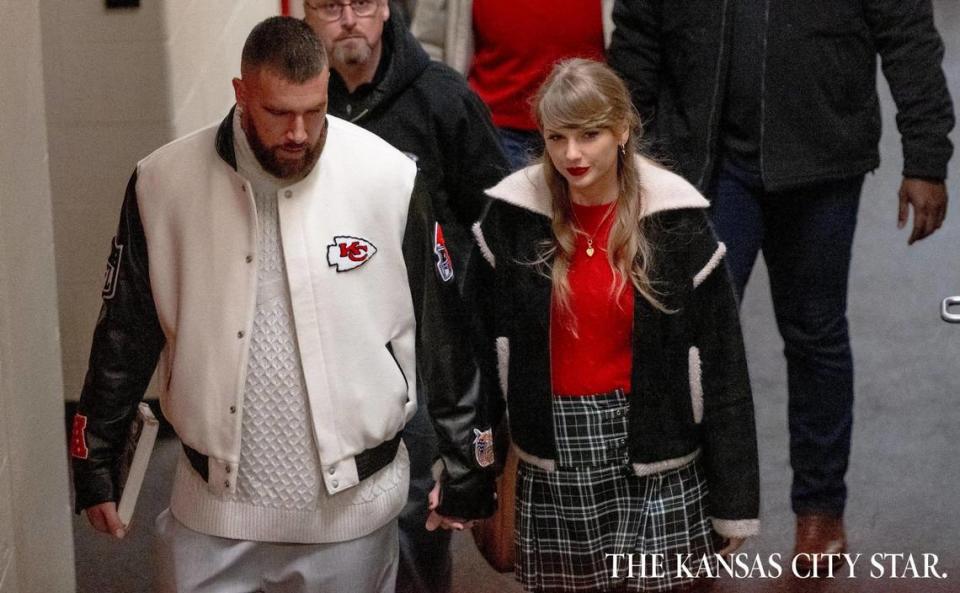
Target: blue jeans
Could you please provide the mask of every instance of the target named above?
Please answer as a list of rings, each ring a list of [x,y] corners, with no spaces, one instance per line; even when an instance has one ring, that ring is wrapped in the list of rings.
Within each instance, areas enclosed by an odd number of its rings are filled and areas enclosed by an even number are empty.
[[[521,130],[501,127],[497,129],[501,146],[510,166],[511,170],[516,171],[533,163],[543,153],[543,140],[539,130]]]
[[[710,215],[717,234],[727,247],[727,264],[738,298],[742,295],[757,256],[761,250],[768,269],[775,317],[784,345],[788,376],[790,455],[793,477],[791,496],[793,511],[798,514],[820,513],[843,515],[847,493],[844,477],[848,466],[853,418],[853,365],[846,314],[849,268],[863,176],[814,184],[786,191],[766,192],[759,177],[728,163],[723,166],[710,192],[711,204]]]

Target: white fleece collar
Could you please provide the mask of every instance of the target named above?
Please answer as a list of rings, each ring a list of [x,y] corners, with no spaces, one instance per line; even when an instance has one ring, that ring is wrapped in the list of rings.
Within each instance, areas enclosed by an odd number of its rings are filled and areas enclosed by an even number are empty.
[[[637,155],[643,195],[643,216],[648,216],[661,211],[688,208],[707,208],[710,204],[691,184],[678,175],[663,168],[647,158]],[[492,188],[486,190],[486,194],[514,205],[537,213],[552,219],[551,197],[542,173],[542,165],[537,164],[518,171],[505,178]]]

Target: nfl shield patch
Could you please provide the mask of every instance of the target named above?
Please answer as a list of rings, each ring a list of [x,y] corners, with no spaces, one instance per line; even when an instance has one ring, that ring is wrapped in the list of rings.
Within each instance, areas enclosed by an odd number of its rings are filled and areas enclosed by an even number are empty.
[[[474,446],[475,459],[480,467],[487,467],[493,464],[495,459],[492,429],[481,431],[477,429],[473,429],[475,437],[473,442]]]
[[[433,246],[434,257],[437,271],[441,279],[445,283],[451,281],[454,277],[453,263],[445,244],[442,228],[439,223],[435,223]]]

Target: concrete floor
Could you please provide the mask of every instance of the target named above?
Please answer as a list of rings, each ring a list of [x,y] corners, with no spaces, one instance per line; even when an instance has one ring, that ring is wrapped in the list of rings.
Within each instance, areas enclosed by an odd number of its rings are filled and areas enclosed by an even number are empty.
[[[944,227],[930,238],[909,248],[906,243],[908,231],[895,228],[901,157],[892,104],[885,82],[880,83],[885,116],[881,169],[867,177],[861,203],[851,279],[849,314],[857,374],[854,443],[848,481],[850,493],[847,520],[850,551],[864,554],[855,579],[809,581],[790,578],[722,581],[713,589],[719,593],[746,591],[891,592],[960,592],[960,464],[954,456],[960,431],[960,326],[942,323],[937,312],[942,298],[960,294],[960,212],[960,156],[952,159],[948,182],[952,205]],[[765,268],[758,265],[744,298],[742,317],[757,411],[762,485],[762,535],[748,542],[743,551],[763,557],[773,553],[791,554],[794,518],[789,508],[790,473],[787,452],[785,363],[770,304]],[[150,591],[150,531],[152,518],[165,506],[177,443],[168,439],[159,444],[131,534],[122,543],[95,536],[81,517],[74,522],[79,593],[136,593]],[[481,560],[468,535],[455,536],[455,593],[510,593],[520,590],[510,575],[496,574]],[[870,579],[868,557],[873,553],[936,554],[945,580]],[[947,46],[945,65],[955,103],[960,94],[960,4],[955,0],[934,0],[938,25]],[[960,134],[956,129],[951,138],[960,146]]]

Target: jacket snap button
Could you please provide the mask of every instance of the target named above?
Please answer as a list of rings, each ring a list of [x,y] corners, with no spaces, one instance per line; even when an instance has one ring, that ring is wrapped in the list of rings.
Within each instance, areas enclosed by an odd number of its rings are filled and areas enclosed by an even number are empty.
[[[231,414],[235,414],[236,412],[236,406],[231,406],[229,407],[229,411]]]
[[[224,482],[225,489],[230,487],[230,481],[228,480]]]
[[[339,484],[340,483],[336,480],[333,480],[331,484],[334,489],[338,488]]]
[[[246,263],[251,263],[253,260],[253,256],[251,255],[247,255],[245,258]]]
[[[228,474],[232,473],[231,472],[231,468],[232,467],[228,466],[225,468],[225,472]]]
[[[244,337],[245,333],[243,330],[239,331],[238,330],[237,337],[241,339]]]
[[[286,198],[290,198],[293,196],[293,192],[290,190],[286,190],[284,193],[284,194]]]
[[[330,475],[334,475],[335,473],[335,468],[330,468],[328,471],[328,472]]]

